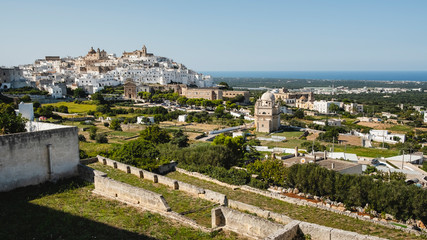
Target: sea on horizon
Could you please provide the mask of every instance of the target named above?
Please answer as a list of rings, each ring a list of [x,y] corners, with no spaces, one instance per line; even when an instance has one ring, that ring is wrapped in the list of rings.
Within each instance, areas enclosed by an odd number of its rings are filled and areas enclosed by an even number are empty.
[[[209,75],[215,78],[272,78],[295,79],[331,80],[361,80],[384,81],[427,81],[427,71],[204,71],[201,73]]]

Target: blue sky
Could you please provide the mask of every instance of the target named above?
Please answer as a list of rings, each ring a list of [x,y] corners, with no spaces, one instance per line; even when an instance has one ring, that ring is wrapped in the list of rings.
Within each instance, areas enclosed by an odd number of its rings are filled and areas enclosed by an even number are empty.
[[[344,1],[340,0],[268,1],[245,0],[177,1],[94,1],[38,1],[0,0],[2,31],[0,38],[0,65],[8,66],[29,63],[46,55],[75,56],[85,55],[91,46],[119,55],[124,51],[140,49],[145,43],[149,51],[157,55],[168,57],[180,62],[197,71],[296,71],[319,70],[427,70],[427,0],[370,0]]]

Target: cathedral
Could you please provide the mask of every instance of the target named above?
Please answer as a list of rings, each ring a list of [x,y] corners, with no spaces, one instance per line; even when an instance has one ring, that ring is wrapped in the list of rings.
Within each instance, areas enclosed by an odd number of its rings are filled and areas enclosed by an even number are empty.
[[[280,107],[279,103],[275,103],[275,95],[269,92],[265,92],[261,97],[261,98],[256,101],[254,114],[255,118],[255,124],[257,132],[265,132],[270,133],[278,130],[280,126]]]

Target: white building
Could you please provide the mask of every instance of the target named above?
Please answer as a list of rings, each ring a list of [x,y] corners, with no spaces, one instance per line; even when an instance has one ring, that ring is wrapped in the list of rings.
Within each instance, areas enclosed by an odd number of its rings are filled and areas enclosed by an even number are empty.
[[[188,115],[179,115],[178,118],[178,122],[186,122],[187,120]]]
[[[389,133],[388,130],[370,130],[369,134],[371,135],[371,138],[373,141],[390,143],[394,144],[399,142],[404,143],[405,141],[405,134],[399,134]]]
[[[341,126],[342,124],[342,120],[338,119],[329,119],[327,120],[328,122],[328,126]],[[313,121],[313,123],[318,125],[325,126],[326,126],[326,121],[322,121],[318,120],[317,121]]]
[[[322,100],[320,101],[314,101],[313,106],[313,110],[315,110],[319,112],[319,113],[328,114],[330,113],[329,108],[332,104],[334,104],[341,108],[342,104],[341,102],[329,101]]]
[[[35,120],[34,119],[34,116],[33,103],[25,103],[21,102],[19,105],[19,107],[18,114],[19,112],[22,116],[23,117],[31,121]]]

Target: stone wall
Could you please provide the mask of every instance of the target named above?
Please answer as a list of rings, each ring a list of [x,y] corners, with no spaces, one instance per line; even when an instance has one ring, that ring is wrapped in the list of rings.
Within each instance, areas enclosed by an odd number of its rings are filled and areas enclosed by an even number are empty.
[[[228,200],[228,207],[236,209],[242,211],[244,211],[255,214],[260,217],[266,218],[267,219],[271,219],[279,223],[283,224],[287,224],[293,221],[293,219],[285,215],[265,210],[255,206],[232,200]]]
[[[218,208],[212,209],[212,227],[222,227],[227,230],[228,230],[253,238],[264,238],[278,231],[284,227],[283,225],[275,223],[271,221],[258,217],[225,207],[220,207]]]
[[[273,192],[262,190],[245,185],[240,186],[228,184],[217,180],[205,175],[195,172],[191,172],[184,169],[176,168],[176,171],[181,173],[220,185],[232,189],[237,189],[239,188],[243,190],[285,202],[302,206],[316,207],[317,208],[343,215],[357,219],[370,222],[376,224],[382,225],[389,228],[396,229],[403,231],[407,233],[418,235],[425,235],[425,232],[421,232],[410,228],[403,228],[399,226],[390,223],[372,219],[368,216],[364,215],[359,215],[353,212],[340,210],[328,204],[322,202],[316,203],[309,201],[305,199],[295,198],[289,197],[285,195]],[[280,218],[285,215],[283,215],[271,212],[269,217],[272,218],[276,221],[280,222],[281,221],[274,218]]]
[[[201,198],[217,203],[221,205],[227,205],[227,199],[226,195],[213,191],[206,189],[200,188],[196,186],[169,178],[165,176],[137,168],[114,160],[100,156],[97,156],[99,162],[103,163],[103,164],[137,176],[141,178],[147,179],[151,181],[169,186],[173,189],[182,191]]]
[[[61,128],[56,128],[57,125],[51,124],[44,124],[48,126],[52,125],[52,129],[33,132],[27,132],[0,136],[0,191],[8,191],[18,187],[38,184],[50,180],[55,180],[72,176],[77,174],[77,166],[79,162],[78,132],[76,127],[59,126]]]
[[[166,185],[174,189],[189,193],[193,195],[219,204],[224,206],[212,209],[212,229],[205,229],[193,221],[173,212],[168,212],[166,216],[189,225],[208,232],[218,228],[223,228],[243,235],[252,238],[258,239],[262,238],[274,240],[291,239],[300,234],[310,235],[311,239],[325,240],[352,239],[379,240],[379,238],[322,226],[315,224],[304,222],[296,221],[285,215],[261,209],[261,208],[233,200],[228,200],[226,195],[207,189],[203,189],[193,185],[179,181],[115,161],[104,157],[98,156],[98,160],[102,163],[136,176],[148,179],[154,182]],[[162,212],[166,214],[170,209],[162,196],[158,194],[109,179],[104,173],[92,169],[86,166],[79,166],[79,171],[82,178],[95,179],[95,192],[111,198],[135,205]],[[244,185],[245,189],[258,193],[258,191],[262,192],[268,196],[274,197],[276,194],[259,190]],[[241,212],[239,211],[243,211],[258,215],[256,216]],[[266,219],[274,220],[274,222]],[[230,208],[239,209],[234,210]]]
[[[134,205],[140,206],[147,209],[153,209],[159,211],[172,211],[161,194],[159,194],[140,188],[135,187],[109,178],[104,175],[100,175],[94,174],[94,182],[95,188],[94,193],[111,198]]]

